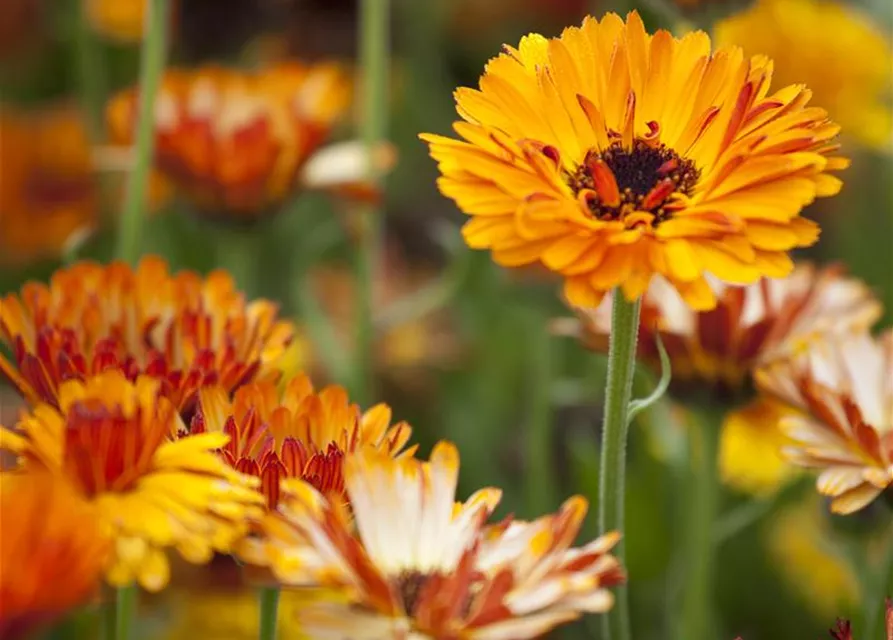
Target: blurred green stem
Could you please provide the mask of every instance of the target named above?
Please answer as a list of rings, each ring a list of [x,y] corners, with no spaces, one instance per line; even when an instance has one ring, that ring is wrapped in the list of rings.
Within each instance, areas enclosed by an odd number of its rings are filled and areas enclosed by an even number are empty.
[[[75,33],[75,62],[80,101],[86,118],[91,141],[96,145],[104,139],[104,110],[106,95],[106,86],[105,67],[100,42],[90,24],[86,12],[86,3],[81,0],[70,0],[74,17]]]
[[[107,596],[104,600],[100,610],[102,640],[115,640],[116,636],[116,619],[117,597],[116,592],[110,589],[106,589]]]
[[[165,60],[167,19],[170,0],[149,0],[146,4],[145,27],[142,50],[139,90],[138,121],[136,134],[135,163],[128,180],[119,227],[117,258],[134,264],[139,258],[142,221],[149,179],[154,153],[154,105],[164,68]]]
[[[700,408],[700,412],[692,411],[693,418],[689,426],[689,449],[691,464],[688,475],[690,482],[687,497],[690,512],[686,520],[687,524],[686,535],[687,546],[686,577],[683,596],[680,640],[711,637],[713,623],[712,619],[714,580],[715,549],[714,526],[718,508],[719,490],[717,464],[721,416],[717,411]]]
[[[538,314],[533,312],[529,332],[532,342],[526,346],[530,359],[529,370],[530,376],[529,403],[526,439],[526,467],[525,474],[527,506],[533,513],[538,514],[554,508],[556,471],[553,464],[552,429],[552,411],[551,400],[553,359],[551,337],[544,327],[547,321]]]
[[[361,87],[362,138],[368,154],[368,178],[375,184],[382,182],[372,162],[373,150],[384,140],[387,128],[389,44],[390,0],[364,0],[360,4],[360,20],[359,49],[362,72]],[[359,217],[360,226],[355,267],[356,271],[357,301],[356,335],[352,397],[362,406],[369,404],[374,394],[373,387],[374,364],[373,359],[375,333],[373,323],[373,288],[379,257],[383,208],[367,207]]]
[[[116,621],[115,625],[116,631],[116,640],[130,640],[131,634],[138,596],[138,591],[135,585],[117,588],[116,605]]]
[[[613,294],[612,329],[610,338],[600,466],[599,499],[599,530],[602,534],[612,531],[624,531],[626,450],[629,421],[628,417],[634,371],[640,309],[640,301],[628,302],[618,287]],[[627,587],[617,587],[615,605],[603,618],[603,626],[606,640],[629,640],[631,634]],[[615,554],[623,564],[623,547],[619,546]]]
[[[279,587],[262,587],[259,591],[260,617],[259,640],[275,640],[277,636],[277,628],[278,608],[280,593]]]
[[[893,598],[893,544],[889,544],[880,563],[879,571],[875,575],[877,579],[871,580],[873,572],[868,561],[864,563],[861,572],[864,577],[864,592],[863,597],[865,602],[863,629],[863,638],[881,638],[885,635],[877,631],[883,629],[886,607],[886,598]]]

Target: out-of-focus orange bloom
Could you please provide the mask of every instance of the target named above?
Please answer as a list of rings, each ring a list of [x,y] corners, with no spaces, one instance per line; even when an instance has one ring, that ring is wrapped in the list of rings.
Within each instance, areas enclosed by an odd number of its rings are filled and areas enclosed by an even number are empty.
[[[71,609],[88,601],[97,590],[110,549],[109,537],[98,522],[96,510],[73,492],[67,484],[48,473],[38,472],[25,474],[9,472],[0,475],[0,511],[3,517],[0,532],[0,637],[9,640],[22,638]]]
[[[211,66],[192,71],[173,70],[166,73],[154,110],[156,133],[156,166],[172,180],[202,214],[252,220],[274,211],[295,191],[302,188],[345,188],[364,195],[361,178],[367,169],[366,156],[360,143],[346,143],[320,150],[334,125],[344,116],[351,96],[350,78],[335,64],[306,65],[286,62],[252,74]],[[136,90],[128,90],[115,97],[108,106],[108,117],[114,142],[131,145],[137,113]],[[390,153],[383,152],[380,160],[388,165]]]
[[[120,42],[129,43],[137,42],[142,39],[147,0],[82,0],[86,14],[94,30],[106,37]],[[177,11],[171,11],[171,21],[177,15]]]
[[[98,194],[85,123],[76,109],[65,106],[27,114],[0,110],[0,228],[0,264],[19,263],[61,255],[68,244],[90,233],[98,222]]]
[[[84,261],[56,272],[49,285],[28,282],[19,293],[0,298],[0,340],[14,349],[14,365],[0,355],[0,371],[6,374],[32,404],[41,400],[57,405],[60,383],[71,378],[84,378],[107,369],[120,369],[132,381],[140,372],[161,380],[163,392],[184,415],[190,413],[202,385],[219,384],[229,391],[254,379],[278,379],[277,363],[292,337],[293,325],[277,318],[277,305],[264,299],[247,302],[228,274],[218,270],[205,278],[188,270],[171,275],[163,259],[150,256],[143,259],[135,270],[120,261],[106,266]]]
[[[865,283],[847,276],[841,266],[821,268],[802,262],[789,277],[778,279],[765,278],[748,287],[732,287],[711,280],[718,302],[715,309],[699,312],[690,309],[664,280],[656,278],[642,300],[639,357],[655,370],[661,369],[655,338],[659,334],[671,360],[674,392],[709,389],[723,395],[737,396],[751,390],[753,369],[800,352],[811,342],[830,335],[845,334],[868,329],[882,314],[882,306]],[[575,308],[579,323],[556,323],[558,332],[577,334],[589,348],[607,351],[611,324],[610,299],[595,309]]]
[[[391,426],[391,409],[382,403],[363,413],[357,405],[350,403],[346,391],[340,386],[329,386],[316,392],[308,377],[299,374],[289,382],[281,396],[273,383],[250,384],[237,390],[232,403],[226,390],[219,387],[201,390],[199,408],[192,422],[191,433],[222,432],[231,438],[221,451],[225,460],[238,471],[260,478],[269,510],[275,510],[278,505],[281,481],[286,478],[301,478],[335,500],[342,500],[344,491],[342,465],[344,457],[362,447],[371,446],[393,456],[414,454],[415,447],[403,450],[411,435],[411,427],[403,421]]]

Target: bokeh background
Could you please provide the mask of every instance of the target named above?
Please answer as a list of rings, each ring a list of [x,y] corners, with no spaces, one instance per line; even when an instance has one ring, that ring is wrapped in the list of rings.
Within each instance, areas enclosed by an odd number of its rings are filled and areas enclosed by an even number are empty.
[[[871,285],[886,306],[885,326],[893,319],[893,205],[890,121],[892,4],[887,0],[829,3],[808,0],[639,0],[622,6],[579,0],[393,0],[388,135],[398,154],[376,213],[345,199],[302,193],[281,212],[250,225],[231,219],[202,217],[169,185],[155,184],[141,248],[164,256],[174,269],[229,268],[247,294],[275,299],[303,330],[287,362],[290,370],[309,369],[318,383],[343,382],[331,363],[352,347],[355,291],[351,262],[357,230],[366,214],[379,216],[384,232],[374,285],[375,399],[391,403],[397,418],[410,420],[425,452],[440,437],[456,441],[462,454],[461,494],[487,484],[505,488],[504,510],[525,518],[554,508],[569,494],[597,495],[598,432],[604,383],[604,358],[548,331],[551,320],[566,315],[554,282],[535,272],[506,272],[462,244],[458,231],[463,215],[437,192],[435,165],[417,136],[420,131],[447,133],[455,115],[451,93],[456,86],[474,86],[487,60],[531,30],[552,36],[590,12],[639,9],[649,28],[709,28],[717,38],[737,40],[750,53],[769,52],[784,82],[805,82],[844,125],[844,152],[854,159],[840,196],[826,200],[807,211],[824,229],[819,243],[800,257],[841,263]],[[138,0],[3,0],[0,4],[0,295],[16,290],[29,279],[45,280],[60,264],[75,257],[110,260],[125,165],[108,145],[103,101],[137,79],[143,3]],[[723,638],[758,640],[825,637],[835,617],[857,613],[859,584],[845,552],[851,546],[890,544],[890,509],[882,504],[846,519],[830,516],[807,478],[798,476],[786,485],[754,492],[726,486],[718,529],[717,603]],[[626,541],[635,635],[642,640],[667,638],[678,610],[686,498],[684,421],[679,409],[664,401],[641,418],[631,431]],[[356,64],[358,0],[178,0],[172,19],[167,65],[186,68],[212,63],[255,69],[291,58]],[[254,638],[256,614],[252,593],[239,584],[238,571],[222,560],[206,569],[179,568],[171,589],[142,603],[141,637],[222,639]],[[0,420],[9,425],[19,408],[13,391],[0,387]],[[768,454],[737,450],[737,465],[759,475]],[[359,110],[355,107],[331,137],[343,141],[355,137]],[[592,637],[594,631],[584,622],[554,634],[563,638]],[[636,379],[640,396],[654,384],[644,372]],[[76,619],[53,633],[59,638],[77,631]],[[593,509],[586,532],[595,533]],[[281,637],[293,637],[286,621]]]

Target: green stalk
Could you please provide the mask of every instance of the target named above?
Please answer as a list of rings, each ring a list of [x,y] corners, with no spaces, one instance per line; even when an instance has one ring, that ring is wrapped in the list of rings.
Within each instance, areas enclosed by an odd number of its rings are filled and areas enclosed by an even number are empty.
[[[883,638],[883,632],[878,633],[883,628],[886,609],[886,598],[893,598],[893,545],[889,545],[881,562],[876,580],[871,581],[866,580],[863,587],[864,591],[862,596],[865,603],[863,632],[865,638]],[[871,570],[866,566],[862,572],[867,579],[871,574]]]
[[[552,347],[550,334],[543,330],[544,320],[537,314],[532,314],[530,333],[532,343],[528,346],[530,358],[530,379],[527,432],[525,437],[526,447],[525,461],[526,503],[531,512],[537,514],[553,509],[556,497],[555,482],[556,474],[553,463],[552,450],[552,407],[551,403],[552,379]]]
[[[687,494],[691,511],[687,519],[687,574],[683,596],[680,640],[710,637],[713,629],[713,605],[715,552],[716,548],[714,529],[720,496],[717,463],[721,420],[715,411],[703,410],[690,424],[689,448],[691,457],[690,484]]]
[[[103,640],[115,640],[116,636],[116,599],[111,597],[114,592],[109,589],[109,596],[103,603],[100,610],[102,637]]]
[[[116,620],[115,627],[116,631],[115,640],[130,640],[132,630],[138,595],[138,591],[135,585],[117,588],[116,609]]]
[[[624,530],[626,445],[629,422],[628,417],[634,372],[640,310],[640,301],[628,302],[618,287],[613,294],[612,325],[609,348],[607,380],[601,448],[598,521],[600,533]],[[616,591],[616,604],[603,618],[604,636],[606,640],[629,640],[631,633],[627,587],[621,586]],[[622,544],[614,554],[623,563],[624,554]]]
[[[362,69],[361,88],[363,121],[361,129],[362,137],[369,158],[368,177],[373,183],[380,184],[380,177],[372,163],[373,151],[385,138],[387,127],[389,32],[389,0],[362,0],[361,5],[359,44],[360,60]],[[372,401],[374,365],[373,358],[375,332],[372,320],[374,275],[378,262],[383,211],[376,207],[367,207],[361,214],[355,269],[357,293],[356,336],[352,396],[362,407]]]
[[[86,12],[85,3],[81,0],[71,0],[75,26],[75,70],[77,77],[80,102],[86,117],[90,139],[95,144],[100,144],[104,137],[104,109],[106,97],[106,80],[104,72],[105,68],[100,42],[90,24]]]
[[[260,617],[259,640],[275,640],[277,636],[277,628],[278,608],[280,593],[279,587],[262,587],[259,591]]]
[[[139,258],[142,221],[148,186],[148,181],[154,157],[154,106],[165,63],[166,37],[170,0],[149,0],[146,5],[146,11],[139,86],[138,121],[136,136],[135,163],[128,180],[119,227],[117,258],[134,264]]]
[[[217,226],[216,232],[217,238],[217,264],[227,270],[235,280],[237,288],[243,291],[250,298],[257,295],[258,275],[258,265],[261,250],[263,230],[256,227],[246,228],[241,228],[214,222]]]

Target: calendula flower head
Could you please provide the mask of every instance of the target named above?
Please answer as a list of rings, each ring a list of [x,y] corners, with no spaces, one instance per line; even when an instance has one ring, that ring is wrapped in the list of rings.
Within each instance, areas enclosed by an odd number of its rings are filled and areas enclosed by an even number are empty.
[[[817,483],[818,492],[832,498],[831,509],[834,513],[850,514],[863,508],[893,485],[893,331],[889,330],[877,339],[865,333],[817,342],[798,357],[768,365],[756,372],[756,380],[760,390],[800,410],[802,414],[782,419],[780,427],[794,442],[783,451],[793,463],[821,470]]]
[[[287,481],[277,517],[266,519],[267,544],[253,551],[268,561],[276,577],[287,585],[321,586],[340,592],[345,600],[311,603],[296,614],[303,630],[311,637],[369,639],[396,638],[533,638],[586,612],[602,612],[611,608],[614,599],[608,588],[625,580],[619,563],[609,552],[620,536],[612,532],[576,549],[571,547],[585,515],[587,503],[581,496],[569,499],[558,512],[529,522],[507,520],[490,526],[485,523],[502,495],[495,489],[482,489],[464,502],[455,502],[459,458],[454,445],[442,442],[435,446],[429,462],[408,458],[395,459],[385,453],[366,448],[345,460],[345,483],[353,514],[340,502],[331,502],[307,483]]]
[[[461,88],[455,93],[461,120],[454,127],[463,140],[423,134],[440,168],[439,188],[472,218],[462,230],[470,247],[491,250],[495,262],[511,267],[540,263],[564,278],[564,295],[576,306],[595,307],[607,291],[619,286],[629,300],[640,298],[656,273],[665,277],[688,305],[701,311],[712,308],[717,300],[705,274],[733,284],[749,284],[763,276],[782,277],[794,268],[787,251],[816,241],[818,225],[799,216],[801,209],[817,197],[837,194],[841,181],[827,173],[847,166],[845,160],[834,156],[838,128],[820,107],[808,106],[812,92],[799,84],[770,92],[771,62],[764,56],[747,57],[736,47],[711,50],[709,37],[700,31],[677,39],[664,30],[648,35],[635,11],[624,21],[613,13],[565,30],[557,40],[532,34],[488,63],[477,90]]]
[[[756,368],[804,352],[815,341],[868,329],[882,314],[881,304],[863,282],[846,276],[840,266],[820,268],[808,263],[800,263],[789,277],[781,279],[765,278],[747,287],[735,287],[710,279],[718,303],[713,310],[697,312],[691,309],[667,280],[656,276],[643,298],[639,332],[638,358],[657,374],[660,370],[658,337],[666,350],[672,366],[671,392],[676,398],[690,399],[691,395],[724,403],[749,399],[753,392],[753,373]],[[797,472],[779,453],[789,439],[777,429],[780,420],[794,411],[783,403],[763,398],[739,408],[731,407],[722,424],[720,440],[720,471],[724,480],[736,489],[753,494],[773,493]],[[611,323],[611,294],[596,308],[575,308],[577,320],[559,320],[554,325],[557,332],[578,336],[587,347],[607,352]]]
[[[747,287],[729,286],[712,278],[709,283],[717,302],[715,309],[699,312],[692,310],[665,278],[655,278],[642,300],[639,336],[638,357],[656,372],[661,371],[657,339],[661,339],[672,364],[672,389],[677,394],[708,389],[721,396],[740,397],[752,389],[752,374],[755,368],[803,352],[816,340],[869,329],[882,315],[882,307],[867,285],[857,279],[846,276],[841,266],[819,268],[809,263],[797,264],[791,276],[781,279],[765,278]],[[609,297],[596,308],[574,307],[578,321],[557,321],[556,331],[579,336],[587,347],[606,352],[611,329],[611,301]]]
[[[97,594],[111,544],[102,523],[98,522],[95,507],[83,500],[61,479],[44,472],[26,473],[3,472],[0,476],[0,509],[3,519],[0,538],[0,637],[11,640],[27,637],[35,630],[80,605],[84,604]]]
[[[295,62],[280,64],[252,74],[213,66],[192,70],[172,70],[165,73],[154,110],[156,138],[156,166],[178,186],[202,214],[251,221],[275,210],[299,188],[343,189],[351,192],[371,189],[359,179],[368,169],[363,145],[352,142],[321,148],[333,126],[342,119],[350,100],[350,79],[339,66],[329,63],[306,65]],[[134,125],[138,117],[136,89],[128,90],[115,97],[107,107],[112,139],[121,144],[132,145]],[[390,165],[392,152],[384,148],[376,160]]]
[[[226,271],[215,271],[205,278],[194,272],[184,271],[171,275],[161,257],[144,257],[135,269],[121,262],[105,265],[84,261],[55,272],[49,284],[28,283],[16,294],[0,299],[0,339],[13,349],[15,363],[8,362],[0,353],[0,368],[32,403],[41,400],[56,404],[62,381],[74,378],[82,379],[108,369],[118,369],[131,379],[142,373],[161,380],[163,392],[185,416],[193,410],[199,387],[216,383],[230,390],[254,379],[277,379],[276,364],[292,337],[293,325],[277,318],[277,305],[267,300],[246,301]]]
[[[382,403],[363,413],[356,404],[350,404],[346,390],[339,386],[329,386],[316,392],[308,376],[300,374],[289,381],[281,395],[272,382],[246,385],[237,390],[231,402],[225,389],[218,387],[202,389],[199,409],[192,421],[191,433],[225,433],[230,440],[220,453],[231,467],[260,479],[269,510],[275,510],[279,502],[281,482],[287,478],[300,478],[337,502],[344,499],[344,482],[342,470],[344,458],[360,448],[371,447],[391,456],[412,455],[416,447],[403,450],[411,435],[411,427],[403,422],[390,426],[391,409]]]
[[[15,264],[60,256],[70,247],[90,235],[98,222],[98,193],[86,128],[80,113],[76,109],[65,106],[24,114],[5,109],[0,110],[0,165],[3,171],[3,179],[0,183],[0,263]]]
[[[260,515],[263,498],[254,488],[260,483],[231,469],[213,452],[227,443],[228,437],[221,433],[176,437],[185,430],[174,406],[161,394],[159,381],[143,376],[130,383],[119,370],[110,370],[89,379],[62,383],[57,406],[43,403],[21,419],[16,430],[0,429],[0,447],[19,455],[22,470],[44,470],[65,478],[80,496],[95,506],[98,520],[109,528],[114,544],[105,579],[115,587],[135,582],[154,592],[166,586],[170,572],[165,550],[174,547],[186,561],[200,564],[209,561],[214,551],[226,552],[247,530],[249,518]]]
[[[893,138],[893,114],[891,102],[893,91],[890,69],[893,64],[893,43],[888,35],[875,25],[852,4],[830,0],[757,0],[748,10],[718,22],[715,27],[715,37],[720,45],[742,45],[748,53],[762,53],[772,58],[775,65],[774,77],[782,84],[803,82],[814,92],[815,98],[843,128],[845,133],[872,147],[889,149]]]

